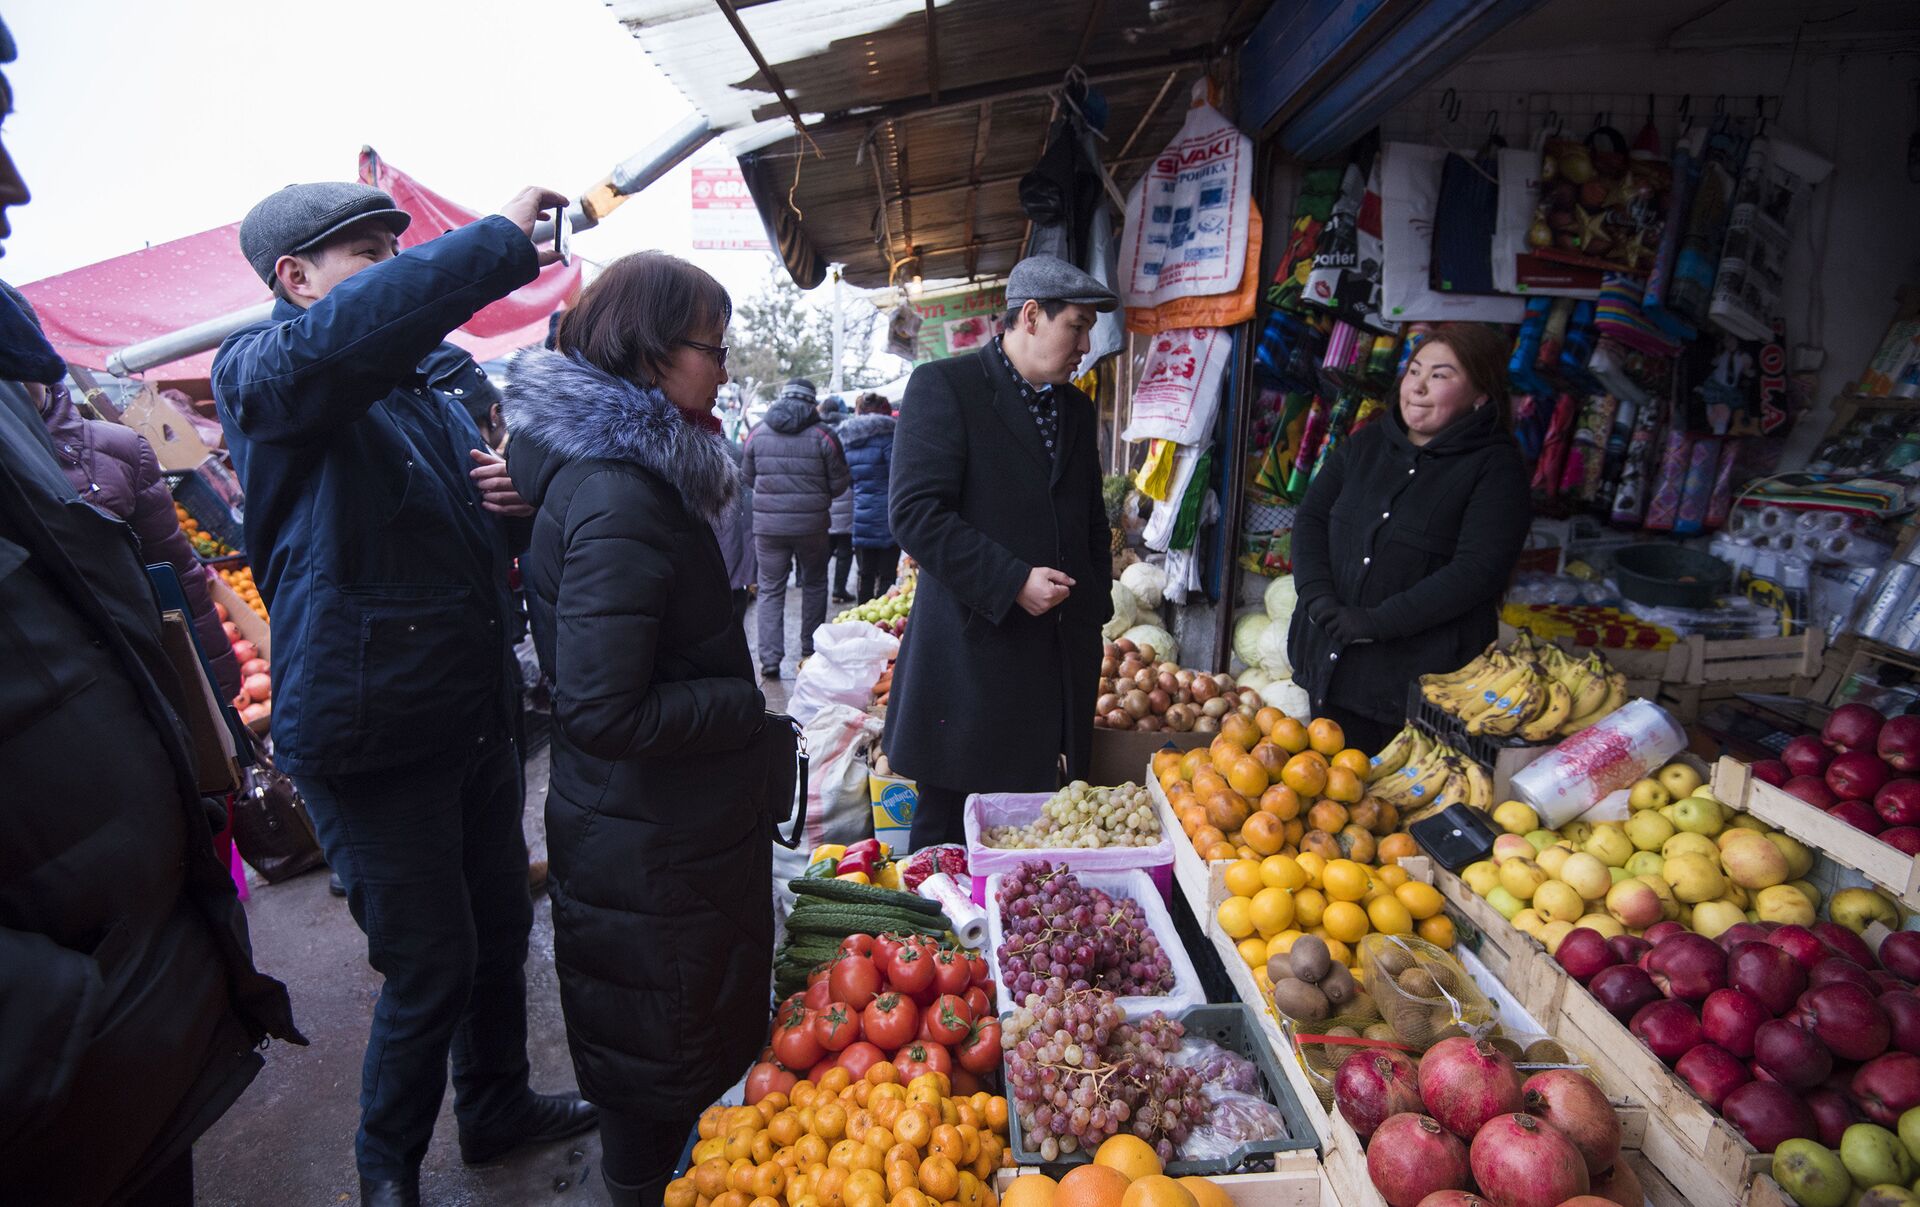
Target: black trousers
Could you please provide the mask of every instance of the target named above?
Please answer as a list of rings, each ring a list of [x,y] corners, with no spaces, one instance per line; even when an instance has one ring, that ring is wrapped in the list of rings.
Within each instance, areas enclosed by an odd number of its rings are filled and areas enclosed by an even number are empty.
[[[1349,710],[1330,702],[1316,711],[1316,715],[1331,719],[1341,726],[1348,747],[1356,748],[1370,755],[1378,753],[1402,727],[1401,723],[1384,722]]]
[[[662,1202],[664,1189],[672,1177],[698,1118],[669,1122],[602,1108],[600,1112],[600,1136],[602,1148],[602,1175],[615,1206],[637,1202],[642,1207],[654,1207]]]
[[[863,603],[876,598],[892,587],[896,579],[896,572],[900,554],[900,548],[897,544],[878,547],[860,547],[856,551],[859,568],[859,601]]]
[[[910,849],[917,850],[926,846],[948,843],[961,843],[965,842],[964,821],[964,804],[969,793],[964,790],[945,788],[921,782],[917,784],[918,800],[910,830]]]
[[[835,599],[848,595],[848,586],[854,558],[851,533],[837,533],[829,535],[832,561],[832,593]]]
[[[192,1207],[194,1200],[194,1183],[191,1148],[159,1171],[128,1199],[124,1200],[124,1207]]]

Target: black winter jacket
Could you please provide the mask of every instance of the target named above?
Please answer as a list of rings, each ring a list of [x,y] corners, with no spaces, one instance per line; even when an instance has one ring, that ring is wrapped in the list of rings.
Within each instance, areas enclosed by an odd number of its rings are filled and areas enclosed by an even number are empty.
[[[774,402],[761,423],[746,438],[742,475],[753,492],[753,531],[756,536],[822,536],[830,532],[830,508],[835,498],[850,487],[851,479],[839,439],[823,424],[816,410],[800,398],[786,397]]]
[[[1298,600],[1288,636],[1295,681],[1307,690],[1316,710],[1328,702],[1386,723],[1404,718],[1409,684],[1422,674],[1454,670],[1482,651],[1498,634],[1498,605],[1525,540],[1530,520],[1529,484],[1518,446],[1488,406],[1462,416],[1423,447],[1412,444],[1395,409],[1337,448],[1313,481],[1295,519],[1292,546]],[[1333,605],[1360,608],[1369,640],[1341,647],[1314,618]]]
[[[685,422],[663,396],[556,353],[530,349],[512,363],[504,408],[514,434],[508,466],[518,492],[539,509],[522,566],[538,658],[555,683],[552,779],[547,805],[556,964],[578,1085],[589,1101],[644,1117],[682,1120],[711,1104],[752,1063],[765,1035],[772,955],[771,820],[761,794],[765,778],[764,706],[742,628],[733,621],[727,571],[711,523],[733,497],[738,483],[720,437]]]
[[[269,1034],[298,1043],[285,988],[253,968],[246,921],[227,870],[214,854],[211,818],[197,791],[189,748],[175,710],[182,686],[162,651],[159,609],[127,526],[74,497],[32,403],[11,382],[0,385],[0,775],[7,807],[0,822],[0,1172],[0,1201],[27,1204],[114,1203],[184,1152],[238,1098],[262,1065],[256,1045]]]

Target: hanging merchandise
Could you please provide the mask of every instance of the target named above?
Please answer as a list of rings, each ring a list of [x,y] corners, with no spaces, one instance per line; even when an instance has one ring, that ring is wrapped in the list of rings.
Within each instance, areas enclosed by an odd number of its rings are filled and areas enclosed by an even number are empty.
[[[1095,213],[1106,205],[1097,157],[1090,159],[1084,149],[1085,133],[1076,110],[1067,109],[1053,124],[1039,162],[1019,180],[1018,197],[1022,210],[1033,224],[1025,255],[1052,255],[1084,269],[1090,257],[1092,224]]]
[[[1314,400],[1312,395],[1304,392],[1291,391],[1285,394],[1277,416],[1273,438],[1260,462],[1254,481],[1256,486],[1270,496],[1283,502],[1296,503],[1301,499],[1290,491],[1288,478],[1305,434],[1308,415]]]
[[[1179,446],[1170,441],[1155,440],[1150,442],[1145,459],[1134,477],[1135,487],[1142,495],[1157,502],[1164,502],[1172,497],[1175,462]]]
[[[1371,175],[1363,174],[1358,165],[1349,165],[1342,178],[1340,194],[1319,237],[1303,300],[1348,320],[1377,329],[1392,331],[1397,325],[1381,316],[1381,228],[1378,189],[1378,155]]]
[[[1597,301],[1595,321],[1598,336],[1615,340],[1627,347],[1650,355],[1673,356],[1680,350],[1678,343],[1669,339],[1665,332],[1648,320],[1641,307],[1645,292],[1638,278],[1629,275],[1609,273],[1605,277],[1600,296]]]
[[[1295,499],[1304,499],[1321,445],[1326,437],[1330,412],[1333,406],[1326,398],[1315,396],[1307,413],[1297,451],[1288,477],[1287,495]]]
[[[1128,195],[1121,248],[1119,282],[1124,301],[1131,308],[1150,308],[1180,298],[1236,292],[1245,271],[1251,197],[1254,188],[1252,141],[1206,100],[1208,81],[1203,78],[1194,85],[1192,104],[1181,131],[1153,161]]]
[[[1188,492],[1195,484],[1195,472],[1208,449],[1168,444],[1173,454],[1166,501],[1155,506],[1142,532],[1142,540],[1148,548],[1162,552],[1172,547],[1176,528]],[[1199,484],[1204,490],[1206,479],[1200,479]]]
[[[1703,126],[1689,129],[1680,141],[1672,161],[1673,186],[1670,194],[1666,224],[1641,296],[1641,308],[1645,319],[1667,339],[1676,342],[1691,340],[1697,334],[1694,326],[1666,308],[1666,299],[1701,176],[1701,158],[1708,132]]]
[[[1721,440],[1708,437],[1694,441],[1689,451],[1687,468],[1681,490],[1680,502],[1673,527],[1674,534],[1679,536],[1698,535],[1705,531],[1707,516],[1721,453]]]
[[[1611,395],[1601,393],[1588,396],[1579,407],[1559,488],[1559,495],[1570,504],[1580,506],[1590,503],[1598,496],[1604,473],[1607,445],[1619,404]]]
[[[1645,517],[1655,475],[1661,407],[1649,404],[1639,407],[1621,468],[1619,483],[1614,495],[1610,516],[1613,525],[1637,528]]]
[[[1394,321],[1479,321],[1504,324],[1518,323],[1524,315],[1524,298],[1440,292],[1429,285],[1435,214],[1439,202],[1443,165],[1448,155],[1444,149],[1409,143],[1388,143],[1381,152],[1382,315]]]
[[[1677,427],[1669,430],[1659,460],[1658,471],[1647,505],[1643,529],[1660,532],[1671,531],[1677,521],[1681,497],[1689,464],[1691,437]]]
[[[1544,245],[1536,244],[1540,255],[1547,259],[1645,276],[1649,272],[1664,229],[1672,180],[1670,163],[1632,157],[1621,134],[1614,127],[1599,125],[1584,140],[1550,139],[1545,146],[1535,230],[1544,222],[1551,239]]]
[[[1274,277],[1266,290],[1266,303],[1277,312],[1301,312],[1305,309],[1302,296],[1312,264],[1313,251],[1338,195],[1342,172],[1336,168],[1312,169],[1304,174],[1296,200],[1287,242]]]
[[[1491,245],[1498,208],[1498,149],[1503,145],[1496,134],[1476,158],[1470,159],[1457,152],[1448,152],[1442,167],[1439,198],[1434,214],[1430,284],[1434,290],[1451,293],[1486,294],[1494,291],[1491,269]]]
[[[1089,261],[1084,269],[1103,285],[1113,288],[1116,265],[1117,237],[1113,229],[1113,210],[1103,200],[1096,211],[1091,224]],[[1089,350],[1077,370],[1077,374],[1085,374],[1106,358],[1122,350],[1126,342],[1125,320],[1118,310],[1096,313],[1093,327],[1089,334]]]
[[[890,354],[908,361],[915,359],[915,346],[923,321],[914,304],[903,296],[895,307],[888,320],[886,351]]]
[[[1256,312],[1260,289],[1259,269],[1264,237],[1263,222],[1257,206],[1249,205],[1249,212],[1246,266],[1237,289],[1227,293],[1176,299],[1154,308],[1126,308],[1124,318],[1124,329],[1141,335],[1185,327],[1229,327],[1251,319]],[[1108,319],[1118,319],[1117,313],[1101,317]]]
[[[1532,482],[1532,493],[1537,502],[1550,502],[1558,492],[1563,471],[1571,450],[1574,428],[1579,408],[1572,395],[1561,393],[1554,397],[1547,412],[1547,429],[1543,438]]]
[[[1727,523],[1732,505],[1732,481],[1740,450],[1740,440],[1731,438],[1724,441],[1715,475],[1706,518],[1707,527],[1713,529],[1721,528]]]
[[[1810,190],[1832,171],[1832,162],[1777,137],[1757,137],[1749,148],[1729,221],[1708,313],[1717,327],[1749,340],[1768,339],[1781,312],[1785,270],[1793,230]]]
[[[1499,151],[1499,200],[1490,259],[1491,278],[1500,293],[1523,295],[1597,297],[1603,276],[1598,270],[1541,259],[1537,249],[1552,242],[1552,228],[1534,219],[1540,192],[1542,157],[1540,150],[1507,148]]]
[[[1698,330],[1707,324],[1717,268],[1726,234],[1726,225],[1751,132],[1750,121],[1718,115],[1706,137],[1698,165],[1699,176],[1664,303],[1665,311]]]
[[[1211,433],[1233,345],[1232,333],[1209,327],[1167,330],[1155,336],[1133,394],[1130,420],[1121,437],[1129,443],[1147,439],[1170,440],[1186,446],[1204,442]]]
[[[1747,341],[1725,332],[1713,332],[1688,345],[1680,361],[1687,407],[1686,423],[1690,429],[1721,435],[1782,435],[1787,430],[1791,413],[1784,337],[1777,332],[1765,341]]]

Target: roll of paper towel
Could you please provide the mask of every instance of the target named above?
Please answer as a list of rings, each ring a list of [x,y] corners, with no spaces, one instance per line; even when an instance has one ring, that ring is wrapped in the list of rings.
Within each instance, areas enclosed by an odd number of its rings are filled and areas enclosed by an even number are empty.
[[[963,890],[948,873],[936,873],[923,880],[916,890],[919,895],[938,904],[945,913],[953,932],[966,947],[983,950],[987,941],[987,928],[984,910],[970,900],[970,889]]]

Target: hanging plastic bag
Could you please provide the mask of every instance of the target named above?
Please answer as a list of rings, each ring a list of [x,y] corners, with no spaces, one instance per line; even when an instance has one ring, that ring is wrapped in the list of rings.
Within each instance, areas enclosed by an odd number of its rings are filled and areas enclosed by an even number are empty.
[[[1427,321],[1468,320],[1507,324],[1519,322],[1525,313],[1523,298],[1451,294],[1430,287],[1435,216],[1439,204],[1443,161],[1448,157],[1445,149],[1410,143],[1388,143],[1381,149],[1382,313],[1394,321]],[[1489,215],[1497,221],[1497,197]]]
[[[1552,230],[1543,222],[1535,223],[1535,212],[1540,192],[1542,153],[1538,148],[1503,148],[1497,155],[1499,170],[1498,206],[1489,267],[1497,291],[1529,296],[1564,296],[1590,298],[1597,296],[1602,276],[1597,270],[1541,259],[1538,250],[1552,243]]]
[[[1381,314],[1381,288],[1382,256],[1378,156],[1369,177],[1355,164],[1349,165],[1343,177],[1339,196],[1320,236],[1306,284],[1304,300],[1349,321],[1377,330],[1395,332],[1398,325]]]
[[[822,625],[814,634],[815,653],[803,663],[789,701],[788,713],[805,726],[827,705],[836,703],[863,710],[871,699],[875,683],[898,652],[899,640],[867,622],[850,622]]]
[[[1672,174],[1671,163],[1630,157],[1624,137],[1612,126],[1598,126],[1583,141],[1552,139],[1546,143],[1535,223],[1544,223],[1552,238],[1538,253],[1547,259],[1645,276],[1650,272],[1665,229]]]

